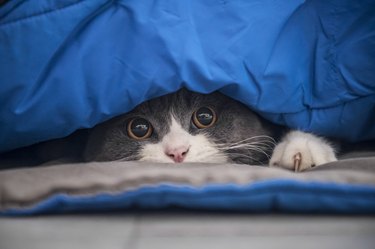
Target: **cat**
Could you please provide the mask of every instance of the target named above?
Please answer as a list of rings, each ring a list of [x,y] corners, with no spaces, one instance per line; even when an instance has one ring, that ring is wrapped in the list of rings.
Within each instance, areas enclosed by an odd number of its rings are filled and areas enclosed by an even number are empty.
[[[70,162],[108,161],[143,161],[155,163],[227,163],[257,165],[268,165],[272,167],[279,167],[297,171],[303,171],[330,162],[337,160],[334,147],[325,139],[305,132],[289,130],[284,127],[270,123],[241,103],[218,92],[207,94],[195,93],[184,88],[176,92],[144,102],[131,111],[123,115],[113,118],[90,129],[80,130],[65,138],[45,142],[10,153],[12,158],[20,159],[21,154],[26,163],[21,160],[20,165],[25,164],[30,165],[32,160],[34,165]]]
[[[186,162],[213,163],[228,163],[258,165],[268,164],[273,167],[281,167],[297,171],[301,171],[330,162],[337,160],[334,147],[326,140],[318,136],[300,131],[289,131],[285,128],[271,123],[262,118],[244,105],[218,92],[203,94],[192,92],[186,89],[182,89],[177,92],[144,102],[130,112],[98,125],[90,130],[83,154],[84,161],[127,161],[132,160],[163,163],[182,163]]]

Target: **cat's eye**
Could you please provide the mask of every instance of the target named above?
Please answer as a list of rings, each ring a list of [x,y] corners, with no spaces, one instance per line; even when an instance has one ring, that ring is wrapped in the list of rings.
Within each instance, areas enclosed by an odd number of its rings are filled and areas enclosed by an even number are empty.
[[[150,137],[152,135],[153,129],[152,124],[151,126],[150,122],[145,119],[141,118],[134,118],[130,120],[127,125],[127,130],[128,136],[134,139],[139,140],[145,139]]]
[[[195,126],[201,129],[210,127],[216,122],[217,116],[216,118],[216,113],[211,108],[207,107],[202,107],[193,113],[192,120]]]

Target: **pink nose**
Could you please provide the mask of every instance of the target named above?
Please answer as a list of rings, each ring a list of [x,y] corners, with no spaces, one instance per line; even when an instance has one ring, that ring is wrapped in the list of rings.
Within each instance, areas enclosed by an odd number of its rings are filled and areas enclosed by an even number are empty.
[[[178,147],[180,148],[167,149],[165,153],[167,156],[174,160],[175,163],[179,163],[183,162],[186,156],[189,151],[189,147]]]

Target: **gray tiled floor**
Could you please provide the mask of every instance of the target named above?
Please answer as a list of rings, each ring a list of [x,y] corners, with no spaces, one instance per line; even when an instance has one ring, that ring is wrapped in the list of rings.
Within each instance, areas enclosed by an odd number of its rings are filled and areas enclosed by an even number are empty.
[[[47,216],[24,218],[0,218],[0,249],[39,249],[66,248],[73,249],[77,248],[134,249],[150,248],[155,249],[162,249],[172,248],[176,249],[207,248],[211,249],[250,248],[302,248],[306,249],[343,248],[357,249],[366,248],[375,249],[375,217],[341,216],[307,216],[224,214],[202,213],[145,213],[141,214],[89,215]]]

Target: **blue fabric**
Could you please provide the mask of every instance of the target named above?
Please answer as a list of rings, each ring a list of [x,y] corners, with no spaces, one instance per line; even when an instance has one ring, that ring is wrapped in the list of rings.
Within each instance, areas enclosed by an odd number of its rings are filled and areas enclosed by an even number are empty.
[[[295,128],[354,141],[375,139],[375,0],[293,0],[283,1],[265,0],[145,1],[109,0],[36,0],[30,1],[12,0],[0,8],[0,152],[41,141],[67,135],[79,128],[91,127],[98,123],[130,110],[145,100],[175,91],[182,87],[205,93],[218,90],[242,102],[272,121]]]
[[[0,215],[28,215],[46,213],[50,213],[115,211],[120,210],[125,211],[131,208],[158,209],[177,207],[189,209],[235,211],[241,211],[257,213],[262,212],[320,213],[363,214],[375,214],[375,188],[368,185],[358,185],[312,182],[304,182],[289,180],[276,180],[261,181],[248,185],[223,184],[217,185],[207,185],[200,187],[196,187],[181,185],[164,184],[139,188],[128,192],[114,194],[104,193],[92,196],[81,196],[77,197],[64,194],[55,194],[41,201],[32,207],[11,209],[0,212]]]

